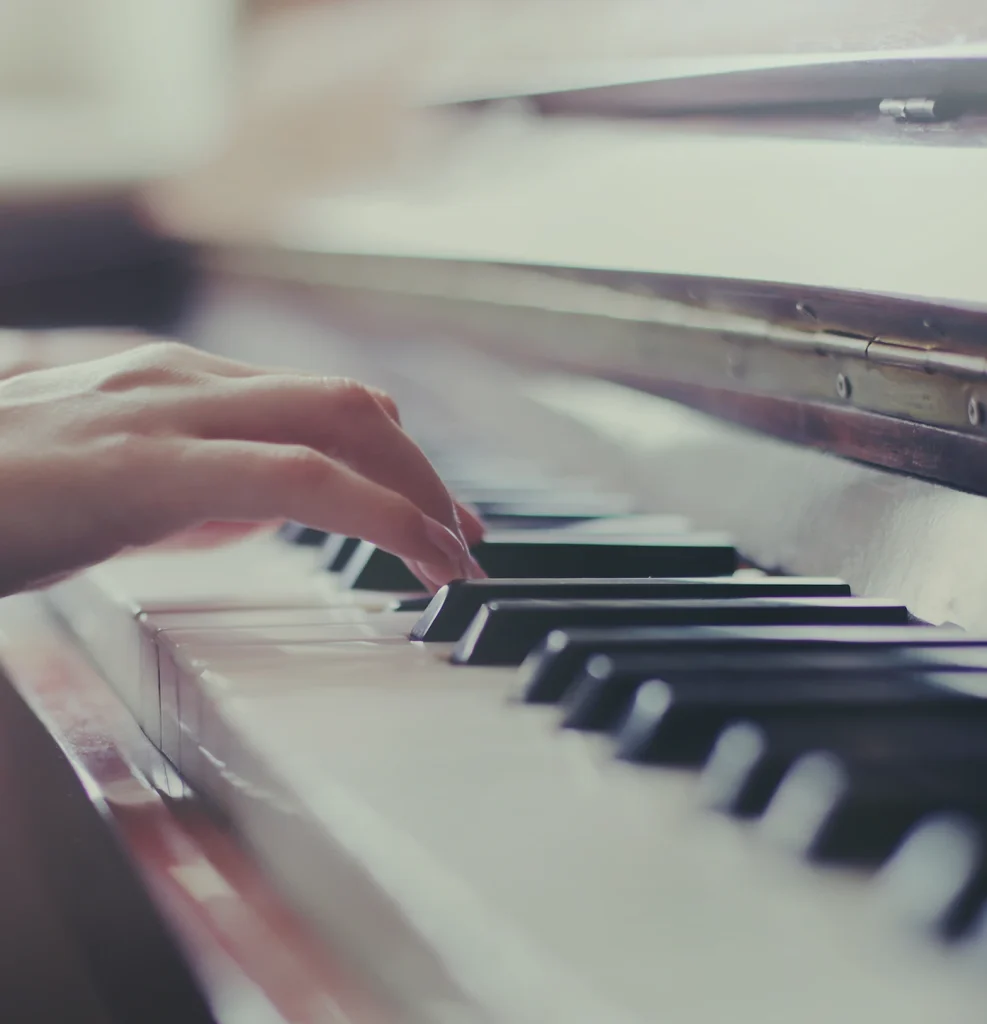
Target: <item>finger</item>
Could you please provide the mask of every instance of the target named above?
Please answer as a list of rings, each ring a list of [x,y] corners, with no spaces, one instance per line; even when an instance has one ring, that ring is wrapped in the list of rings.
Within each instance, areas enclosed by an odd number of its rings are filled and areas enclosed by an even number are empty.
[[[420,563],[431,580],[445,582],[473,574],[468,553],[456,535],[400,494],[360,475],[349,467],[313,450],[300,446],[224,440],[187,441],[171,466],[158,474],[158,484],[148,496],[152,531],[162,535],[201,521],[213,519],[254,521],[283,518],[304,522],[327,531],[361,537],[405,559]]]
[[[272,527],[272,523],[258,522],[207,522],[172,535],[160,542],[160,546],[178,549],[206,549],[232,544]]]
[[[461,529],[461,533],[469,547],[483,539],[486,532],[486,527],[482,520],[471,507],[459,501],[454,502]]]
[[[200,436],[286,444],[305,445],[343,462],[363,476],[406,497],[429,516],[458,533],[460,526],[451,496],[422,451],[386,411],[378,394],[350,381],[325,381],[292,377],[269,377],[230,383],[211,403],[196,402],[181,419],[192,418]]]

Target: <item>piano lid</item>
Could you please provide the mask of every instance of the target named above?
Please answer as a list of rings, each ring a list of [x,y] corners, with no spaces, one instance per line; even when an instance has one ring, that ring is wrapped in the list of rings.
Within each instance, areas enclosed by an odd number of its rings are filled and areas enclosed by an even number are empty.
[[[987,477],[978,467],[987,454],[987,283],[982,254],[987,225],[982,183],[987,180],[987,44],[947,50],[668,62],[648,79],[635,69],[563,88],[538,87],[495,102],[458,103],[442,111],[443,142],[418,165],[375,185],[297,204],[272,245],[226,253],[219,260],[225,268],[307,281],[377,318],[390,309],[406,334],[415,319],[517,358],[634,384],[786,438],[985,493]]]
[[[435,84],[429,99],[436,104],[484,102],[514,98],[531,100],[542,113],[589,114],[620,117],[753,108],[861,104],[865,110],[868,101],[922,98],[940,100],[940,117],[951,100],[968,104],[987,94],[987,42],[960,45],[867,51],[698,55],[635,60],[576,62],[524,74],[488,75],[485,82]],[[934,112],[913,107],[912,120],[934,120]]]

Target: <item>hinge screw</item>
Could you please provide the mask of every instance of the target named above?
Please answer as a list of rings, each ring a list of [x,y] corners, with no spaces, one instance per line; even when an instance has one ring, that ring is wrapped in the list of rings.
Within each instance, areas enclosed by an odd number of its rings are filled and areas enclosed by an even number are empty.
[[[845,400],[849,398],[851,393],[851,383],[847,376],[843,373],[839,373],[836,378],[836,391],[839,398]]]
[[[971,396],[968,401],[967,408],[967,415],[969,423],[973,426],[980,426],[983,420],[983,408],[980,402],[976,396]]]

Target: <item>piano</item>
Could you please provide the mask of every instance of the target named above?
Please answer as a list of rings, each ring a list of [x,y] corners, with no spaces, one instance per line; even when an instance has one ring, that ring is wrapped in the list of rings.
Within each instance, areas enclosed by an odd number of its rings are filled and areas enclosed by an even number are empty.
[[[986,50],[973,45],[939,50],[676,62],[444,98],[442,151],[422,173],[294,207],[279,235],[250,246],[202,243],[202,284],[185,317],[184,337],[216,352],[360,378],[388,390],[453,491],[485,512],[491,532],[476,552],[492,579],[454,582],[430,600],[398,561],[365,543],[289,523],[221,550],[133,552],[2,608],[3,658],[15,685],[68,757],[133,869],[209,1014],[216,1020],[437,1024],[668,1024],[981,1021],[987,1001],[987,293],[982,266]]]

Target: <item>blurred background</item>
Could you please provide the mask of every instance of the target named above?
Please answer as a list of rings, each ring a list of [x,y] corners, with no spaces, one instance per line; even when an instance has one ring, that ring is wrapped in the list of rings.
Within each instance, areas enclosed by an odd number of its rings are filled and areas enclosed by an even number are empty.
[[[105,323],[168,331],[190,273],[186,246],[202,239],[263,239],[275,234],[279,218],[299,195],[323,195],[395,174],[441,143],[442,123],[435,101],[502,90],[513,84],[592,74],[597,69],[699,56],[877,50],[961,45],[985,38],[987,10],[975,0],[673,0],[0,0],[0,325],[37,327]]]

